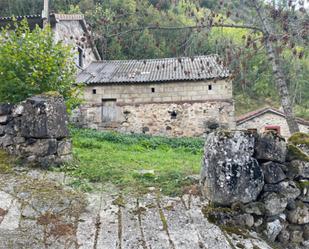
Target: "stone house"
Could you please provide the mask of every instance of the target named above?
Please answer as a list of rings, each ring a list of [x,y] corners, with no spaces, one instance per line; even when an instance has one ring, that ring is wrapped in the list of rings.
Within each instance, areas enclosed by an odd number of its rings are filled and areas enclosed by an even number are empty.
[[[50,14],[47,23],[49,23],[54,34],[54,38],[56,42],[61,41],[65,44],[71,45],[72,47],[75,58],[75,61],[78,68],[82,69],[86,67],[93,61],[100,60],[100,56],[91,38],[91,34],[86,23],[83,15],[79,14]],[[16,21],[20,21],[26,18],[28,22],[30,29],[34,29],[37,24],[41,28],[46,25],[44,15],[28,15],[26,16],[19,16],[15,17]],[[13,29],[13,17],[0,17],[0,28],[5,27],[8,25]]]
[[[85,84],[84,95],[84,103],[75,114],[74,121],[82,127],[88,127],[102,130],[111,129],[128,133],[144,133],[156,135],[177,136],[200,136],[218,127],[235,128],[234,113],[234,105],[232,95],[232,82],[228,71],[220,62],[218,56],[214,55],[185,58],[174,58],[139,60],[93,61],[86,69],[79,73],[77,81]]]
[[[237,129],[248,129],[257,130],[258,132],[262,132],[268,130],[274,130],[281,134],[283,137],[287,138],[291,136],[285,117],[284,113],[274,108],[267,107],[257,110],[253,111],[240,116],[236,120],[236,125]],[[296,119],[299,126],[301,132],[309,133],[309,121],[299,118]]]

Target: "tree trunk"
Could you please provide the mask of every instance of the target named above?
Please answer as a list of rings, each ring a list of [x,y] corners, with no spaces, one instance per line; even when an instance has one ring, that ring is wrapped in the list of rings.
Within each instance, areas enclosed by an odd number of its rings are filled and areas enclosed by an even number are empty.
[[[269,60],[271,64],[275,80],[276,86],[277,87],[281,102],[281,105],[283,109],[290,132],[292,134],[299,131],[299,127],[297,122],[293,113],[292,103],[290,99],[289,92],[287,84],[286,79],[283,72],[281,62],[278,54],[274,47],[275,42],[271,41],[271,36],[273,33],[273,27],[270,23],[262,9],[259,6],[257,0],[251,0],[254,5],[262,26],[264,38],[265,38],[265,47]]]
[[[269,37],[266,37],[265,42],[268,57],[272,66],[272,68],[274,75],[275,81],[279,94],[281,100],[281,104],[284,111],[289,129],[291,134],[296,133],[294,132],[299,132],[299,127],[294,115],[293,112],[291,100],[289,94],[287,83],[283,73],[281,64],[277,54],[276,53],[274,49],[273,45],[271,41],[269,41]]]

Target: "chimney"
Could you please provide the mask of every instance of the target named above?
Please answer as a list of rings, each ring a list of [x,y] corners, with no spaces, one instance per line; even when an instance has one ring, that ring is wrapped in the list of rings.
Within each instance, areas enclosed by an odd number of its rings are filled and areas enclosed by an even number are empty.
[[[44,0],[44,7],[42,12],[43,26],[44,28],[49,22],[49,0]]]

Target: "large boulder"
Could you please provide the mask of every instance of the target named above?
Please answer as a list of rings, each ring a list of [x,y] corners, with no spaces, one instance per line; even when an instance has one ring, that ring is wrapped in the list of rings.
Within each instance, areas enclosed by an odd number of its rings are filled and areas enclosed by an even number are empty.
[[[272,132],[266,132],[261,134],[258,138],[256,142],[255,151],[255,158],[262,161],[266,161],[285,162],[285,160],[287,152],[286,143],[284,139],[276,134]]]
[[[202,162],[201,178],[202,192],[204,196],[214,203],[222,205],[229,205],[236,202],[247,203],[256,199],[263,187],[264,183],[264,178],[263,173],[256,159],[253,159],[255,138],[254,135],[248,132],[240,131],[226,132],[222,131],[219,131],[209,134],[205,143],[203,163]]]
[[[67,126],[68,122],[68,116],[66,110],[65,104],[63,98],[59,95],[43,95],[32,97],[28,99],[19,106],[15,107],[18,109],[17,115],[21,115],[19,124],[18,125],[20,129],[21,135],[26,138],[36,138],[40,139],[45,138],[63,138],[68,137],[69,134]]]

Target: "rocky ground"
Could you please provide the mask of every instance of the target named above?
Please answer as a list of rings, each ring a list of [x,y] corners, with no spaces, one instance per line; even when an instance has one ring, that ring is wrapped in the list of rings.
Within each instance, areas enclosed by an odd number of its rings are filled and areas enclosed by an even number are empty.
[[[181,197],[173,198],[160,195],[159,191],[152,189],[144,196],[136,197],[122,196],[114,190],[104,188],[100,191],[89,193],[82,193],[72,189],[66,185],[67,179],[64,174],[30,169],[28,170],[20,170],[0,175],[0,249],[32,249],[53,248],[114,249],[187,249],[191,248],[224,249],[246,248],[251,249],[268,249],[272,248],[255,234],[240,230],[224,229],[209,222],[204,216],[202,210],[207,205],[198,195],[188,194]]]

